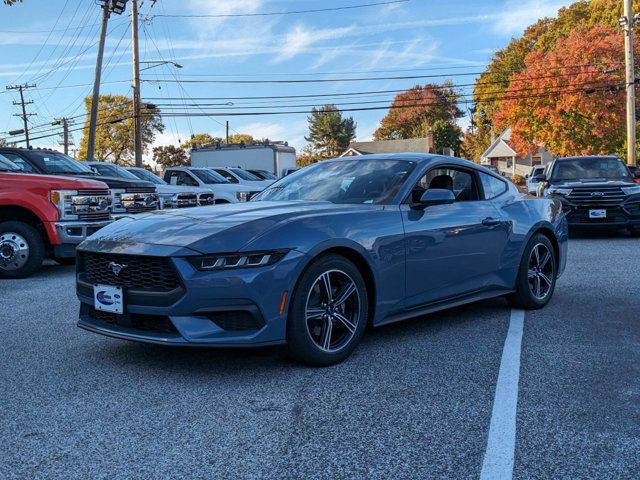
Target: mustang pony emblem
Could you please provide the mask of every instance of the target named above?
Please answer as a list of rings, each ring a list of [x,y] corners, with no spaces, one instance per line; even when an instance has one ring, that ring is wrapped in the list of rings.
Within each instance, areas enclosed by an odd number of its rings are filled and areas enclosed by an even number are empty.
[[[122,271],[123,270],[129,266],[125,264],[119,264],[113,261],[109,263],[109,267],[110,267],[115,276],[119,276],[119,275]]]

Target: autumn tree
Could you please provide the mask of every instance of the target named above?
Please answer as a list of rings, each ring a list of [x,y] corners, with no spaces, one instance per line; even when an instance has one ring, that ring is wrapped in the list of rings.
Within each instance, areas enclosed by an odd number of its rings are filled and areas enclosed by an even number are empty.
[[[196,133],[198,134],[192,135],[190,139],[186,141],[181,143],[180,147],[185,150],[188,151],[193,148],[197,148],[209,145],[215,145],[216,143],[220,143],[224,140],[219,137],[214,137],[208,133]]]
[[[619,31],[605,26],[574,29],[566,38],[560,38],[552,52],[534,51],[526,58],[524,70],[513,76],[510,86],[506,93],[507,100],[503,101],[494,118],[497,127],[501,129],[510,126],[512,130],[511,142],[521,156],[534,151],[536,145],[542,145],[558,155],[595,154],[611,153],[622,150],[625,140],[625,118],[624,85],[617,70],[610,70],[603,66],[624,64],[624,50]],[[546,66],[548,72],[571,71],[571,75],[550,74],[540,75],[540,65]]]
[[[463,115],[457,105],[459,97],[451,82],[446,82],[440,85],[436,84],[418,85],[396,96],[388,113],[381,121],[380,126],[373,135],[376,140],[384,140],[426,137],[429,131],[438,120],[453,123]]]
[[[135,149],[134,138],[133,101],[130,97],[115,95],[100,95],[98,105],[98,118],[95,139],[94,161],[108,161],[120,165],[128,165],[133,163]],[[165,130],[158,109],[146,104],[141,120],[142,126],[141,132],[143,151],[154,142],[156,133],[160,133]],[[87,154],[89,127],[89,120],[91,108],[91,97],[86,97],[85,102],[87,114],[78,156],[82,159],[87,159]]]
[[[167,146],[153,147],[153,160],[164,169],[177,166],[190,166],[190,157],[184,149],[173,145],[169,145]]]
[[[319,157],[324,158],[334,157],[339,155],[348,148],[349,144],[356,136],[356,124],[352,117],[343,118],[342,113],[335,105],[324,105],[318,109],[314,107],[311,114],[308,118],[309,128],[309,134],[305,139],[311,143],[312,149]]]
[[[230,136],[229,139],[229,143],[232,144],[239,144],[243,142],[246,144],[251,144],[255,141],[254,140],[253,136],[246,134],[238,133],[240,134],[235,134]]]

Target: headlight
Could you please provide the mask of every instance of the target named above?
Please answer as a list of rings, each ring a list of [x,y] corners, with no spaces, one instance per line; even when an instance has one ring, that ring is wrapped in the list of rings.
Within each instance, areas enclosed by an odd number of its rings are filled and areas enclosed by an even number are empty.
[[[572,189],[569,188],[551,187],[545,192],[549,195],[558,195],[567,196],[571,194],[572,190]]]
[[[629,195],[638,194],[640,193],[640,185],[637,186],[623,187],[622,190],[625,195]]]
[[[236,196],[239,202],[245,202],[249,200],[251,193],[249,192],[236,192]]]
[[[78,220],[81,215],[104,215],[110,212],[112,201],[111,195],[78,195],[78,192],[73,190],[54,190],[50,192],[50,200],[58,209],[60,220]]]
[[[255,252],[231,254],[220,254],[189,258],[189,260],[196,269],[203,271],[261,267],[273,265],[279,261],[287,254],[288,250],[278,250],[262,252]]]

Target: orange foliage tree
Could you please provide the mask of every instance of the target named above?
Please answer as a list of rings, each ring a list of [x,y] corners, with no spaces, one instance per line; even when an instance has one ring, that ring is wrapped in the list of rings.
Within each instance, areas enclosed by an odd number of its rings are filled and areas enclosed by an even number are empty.
[[[599,154],[621,151],[625,143],[624,52],[622,36],[619,31],[606,26],[596,26],[589,29],[576,29],[565,38],[559,39],[554,51],[534,51],[527,56],[524,69],[512,77],[507,91],[494,118],[497,128],[512,127],[511,141],[520,155],[535,151],[535,145],[541,145],[558,155]]]

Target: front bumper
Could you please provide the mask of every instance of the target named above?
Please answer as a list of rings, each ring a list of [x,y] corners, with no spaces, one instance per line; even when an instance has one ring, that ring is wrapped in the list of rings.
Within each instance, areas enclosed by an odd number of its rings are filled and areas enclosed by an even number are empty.
[[[75,256],[75,252],[76,246],[102,228],[110,224],[114,220],[105,220],[103,221],[74,221],[58,222],[52,223],[59,243],[53,245],[54,255],[60,258],[70,258]]]
[[[198,272],[185,257],[171,257],[173,264],[180,277],[183,286],[180,291],[171,295],[155,295],[131,289],[124,289],[125,311],[123,315],[107,314],[94,310],[93,285],[83,280],[82,275],[77,277],[77,293],[81,303],[78,326],[86,330],[117,338],[141,342],[181,346],[233,346],[238,347],[283,344],[286,338],[286,319],[287,303],[280,314],[284,291],[289,297],[299,273],[304,255],[291,250],[281,261],[271,267],[209,272]]]
[[[560,200],[570,228],[591,229],[611,229],[635,227],[640,226],[640,197],[636,195],[619,205],[595,204],[586,206],[574,204],[563,198],[555,196],[553,198]],[[603,218],[590,218],[590,210],[605,210],[607,215]]]

